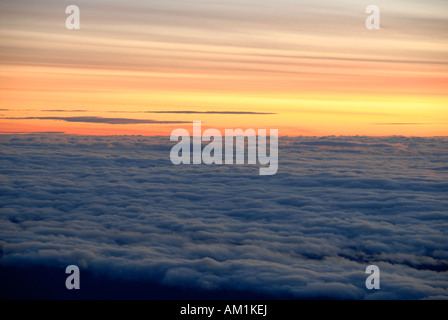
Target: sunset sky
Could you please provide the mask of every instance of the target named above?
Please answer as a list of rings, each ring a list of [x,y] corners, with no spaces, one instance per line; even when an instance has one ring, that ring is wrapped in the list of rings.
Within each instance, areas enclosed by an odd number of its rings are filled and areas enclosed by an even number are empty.
[[[179,127],[190,129],[193,120],[203,121],[203,127],[226,128],[277,128],[280,135],[373,135],[438,136],[448,134],[448,2],[441,0],[417,1],[343,0],[339,1],[257,0],[145,1],[141,0],[61,1],[0,0],[0,133],[57,132],[73,134],[139,134],[143,135],[166,134]],[[73,4],[79,6],[81,13],[81,30],[67,30],[65,7]],[[381,30],[366,30],[366,7],[373,4],[381,9]]]

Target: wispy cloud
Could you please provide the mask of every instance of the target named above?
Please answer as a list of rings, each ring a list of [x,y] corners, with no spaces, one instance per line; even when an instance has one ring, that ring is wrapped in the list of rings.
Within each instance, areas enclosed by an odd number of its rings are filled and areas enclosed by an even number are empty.
[[[175,110],[153,111],[129,111],[125,110],[127,111],[107,111],[110,113],[143,113],[164,114],[226,114],[247,115],[274,115],[279,113],[266,112],[262,112],[240,111],[203,111],[185,110],[187,111],[179,110]]]
[[[110,124],[169,124],[184,123],[188,123],[188,121],[162,121],[146,119],[115,118],[91,117],[20,117],[14,118],[9,117],[5,118],[0,119],[17,120],[57,120],[69,122],[95,123]]]
[[[259,112],[239,111],[145,111],[145,113],[169,114],[230,114],[251,115],[269,115],[278,114],[276,113]]]
[[[65,134],[65,132],[57,131],[44,131],[26,132],[20,131],[12,132],[4,131],[0,131],[0,134]]]
[[[50,110],[40,110],[43,112],[89,112],[89,110],[81,110],[83,109],[77,110],[69,110],[57,109],[54,109]]]
[[[371,123],[371,125],[389,125],[393,126],[400,125],[430,125],[427,123]]]

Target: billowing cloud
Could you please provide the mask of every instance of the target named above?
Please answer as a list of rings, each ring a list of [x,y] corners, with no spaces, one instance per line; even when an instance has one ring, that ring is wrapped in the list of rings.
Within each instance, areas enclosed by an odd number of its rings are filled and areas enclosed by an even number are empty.
[[[0,158],[1,175],[0,184],[0,266],[42,266],[59,267],[75,264],[84,270],[126,281],[153,281],[162,286],[176,286],[213,292],[217,290],[253,292],[278,297],[348,299],[406,299],[447,298],[448,246],[446,235],[447,211],[447,138],[362,137],[280,138],[279,171],[275,176],[258,176],[258,165],[173,165],[168,158],[172,143],[165,137],[119,137],[48,135],[2,135],[0,139],[2,154]],[[372,263],[380,267],[382,289],[372,292],[365,289],[365,268]]]

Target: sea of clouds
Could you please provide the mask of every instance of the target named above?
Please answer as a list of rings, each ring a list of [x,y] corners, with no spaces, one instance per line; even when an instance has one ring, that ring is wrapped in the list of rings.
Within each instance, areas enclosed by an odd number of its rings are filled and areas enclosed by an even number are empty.
[[[168,137],[35,135],[0,135],[0,266],[64,266],[75,264],[84,269],[122,279],[155,281],[161,284],[213,290],[242,290],[294,298],[372,299],[401,299],[448,298],[448,138],[299,137],[279,138],[279,170],[275,176],[259,176],[257,165],[172,165],[169,156],[172,143]],[[367,290],[365,268],[371,264],[379,266],[381,273],[381,290]]]

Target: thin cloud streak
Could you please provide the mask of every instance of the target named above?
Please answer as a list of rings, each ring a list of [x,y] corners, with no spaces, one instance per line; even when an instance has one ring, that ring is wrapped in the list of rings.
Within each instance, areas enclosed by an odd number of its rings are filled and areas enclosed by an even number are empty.
[[[168,114],[232,114],[251,115],[274,115],[278,113],[257,112],[241,111],[146,111],[143,113],[147,113]]]
[[[173,110],[169,110],[167,111],[106,111],[109,113],[144,113],[165,114],[227,114],[248,115],[275,115],[279,113],[266,112],[262,112],[240,111],[196,111],[186,110],[188,111],[177,110],[171,111]]]
[[[186,123],[190,123],[187,121],[164,121],[152,120],[140,119],[118,118],[114,118],[92,117],[20,117],[16,118],[2,118],[0,119],[15,120],[59,120],[69,122],[95,123],[110,124],[169,124]]]
[[[58,109],[54,109],[52,110],[40,110],[43,112],[89,112],[89,110],[68,110]]]
[[[65,134],[65,132],[59,131],[50,131],[44,132],[46,131],[27,132],[21,131],[13,132],[1,131],[0,134],[10,135],[19,134]]]
[[[427,123],[371,123],[371,125],[393,125],[391,126],[400,125],[431,125]]]

